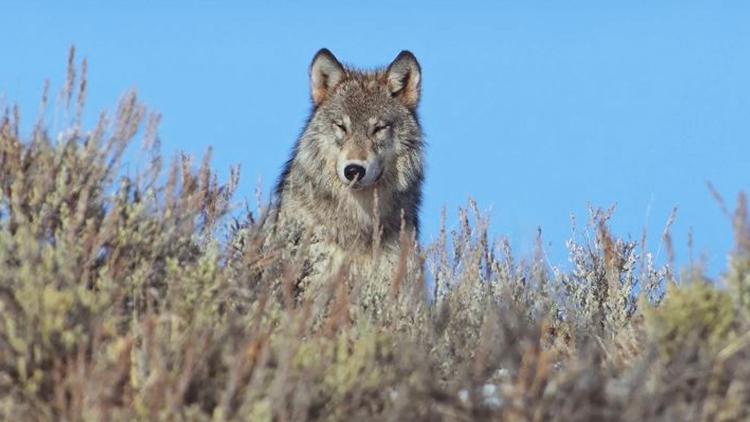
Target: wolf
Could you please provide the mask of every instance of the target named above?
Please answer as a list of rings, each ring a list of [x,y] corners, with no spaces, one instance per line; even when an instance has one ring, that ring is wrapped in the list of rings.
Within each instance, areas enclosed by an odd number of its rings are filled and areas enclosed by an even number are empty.
[[[371,71],[359,70],[343,64],[325,47],[316,53],[309,68],[312,108],[304,128],[296,142],[277,182],[275,193],[276,218],[274,233],[290,247],[306,244],[306,272],[298,284],[299,290],[305,290],[308,280],[329,276],[346,267],[350,274],[367,278],[377,273],[385,284],[398,266],[404,237],[416,239],[419,229],[419,212],[424,174],[424,144],[417,112],[421,91],[421,68],[415,56],[409,51],[401,51],[387,67]]]

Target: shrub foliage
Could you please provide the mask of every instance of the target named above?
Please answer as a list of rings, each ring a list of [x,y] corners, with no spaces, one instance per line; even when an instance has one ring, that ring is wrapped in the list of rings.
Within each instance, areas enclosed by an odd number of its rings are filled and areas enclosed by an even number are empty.
[[[750,229],[745,198],[741,194],[732,220],[737,242],[724,277],[711,283],[694,267],[676,277],[670,265],[658,266],[646,243],[620,239],[608,230],[611,210],[591,210],[589,222],[569,240],[570,271],[546,264],[542,250],[529,260],[516,260],[507,241],[493,241],[488,234],[488,222],[473,202],[460,211],[457,229],[443,229],[434,245],[405,247],[410,259],[423,262],[429,284],[417,270],[395,274],[375,313],[362,313],[358,305],[370,290],[350,285],[334,274],[321,300],[295,300],[291,288],[302,265],[265,246],[265,209],[238,216],[233,196],[240,174],[233,168],[227,182],[219,182],[210,165],[209,153],[199,164],[181,154],[165,165],[158,148],[158,115],[149,112],[132,92],[125,95],[113,115],[102,115],[93,128],[83,129],[82,118],[86,92],[85,61],[79,78],[71,51],[67,83],[59,100],[66,128],[52,134],[43,113],[28,135],[21,135],[19,111],[8,109],[0,122],[0,420],[206,420],[521,420],[737,420],[750,418]],[[139,153],[127,146],[141,141]]]

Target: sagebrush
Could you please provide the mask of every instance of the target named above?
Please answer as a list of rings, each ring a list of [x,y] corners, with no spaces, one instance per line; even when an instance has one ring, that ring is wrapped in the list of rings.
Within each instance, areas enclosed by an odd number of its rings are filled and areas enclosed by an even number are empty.
[[[158,148],[158,115],[149,112],[132,92],[125,95],[113,116],[103,115],[92,129],[81,126],[86,91],[85,64],[78,78],[71,53],[68,78],[60,99],[67,128],[51,134],[43,112],[27,137],[22,135],[18,109],[7,109],[0,122],[0,420],[251,420],[624,420],[741,420],[750,417],[750,227],[745,197],[741,194],[732,220],[737,243],[722,279],[709,281],[697,267],[675,272],[670,264],[658,266],[645,243],[620,239],[608,229],[611,210],[592,210],[589,222],[568,241],[572,269],[566,272],[545,263],[543,251],[523,261],[515,258],[507,241],[490,239],[488,221],[473,202],[459,211],[457,229],[443,228],[435,244],[408,247],[409,259],[423,263],[424,271],[396,271],[375,313],[361,313],[359,305],[368,296],[367,279],[352,287],[334,273],[321,300],[295,300],[290,286],[301,270],[299,262],[280,259],[281,251],[263,248],[267,208],[244,211],[234,196],[240,174],[234,168],[228,181],[219,182],[210,165],[210,153],[199,163],[181,154],[165,165]],[[137,159],[132,145],[140,138],[143,154],[135,173],[124,171],[121,161]]]

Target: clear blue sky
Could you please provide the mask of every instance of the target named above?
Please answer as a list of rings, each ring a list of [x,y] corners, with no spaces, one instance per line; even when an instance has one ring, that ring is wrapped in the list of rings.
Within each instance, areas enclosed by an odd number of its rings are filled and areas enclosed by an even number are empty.
[[[251,198],[259,177],[268,191],[309,111],[307,68],[315,51],[327,46],[343,61],[367,67],[387,64],[402,49],[411,49],[423,65],[423,99],[420,112],[429,148],[423,220],[425,242],[436,236],[441,207],[448,207],[450,224],[455,225],[455,210],[471,195],[491,214],[493,235],[509,237],[519,253],[531,253],[537,226],[541,226],[551,263],[563,266],[568,259],[563,244],[570,235],[569,215],[585,221],[587,205],[618,206],[613,226],[617,234],[638,239],[646,226],[654,247],[673,206],[680,210],[673,231],[678,263],[687,263],[687,232],[693,228],[696,255],[705,254],[711,274],[723,270],[732,241],[730,226],[704,184],[709,179],[733,206],[738,191],[750,188],[750,2],[632,1],[609,7],[600,1],[547,2],[462,2],[460,7],[436,1],[381,1],[364,6],[356,2],[258,2],[251,6],[227,2],[112,2],[107,6],[69,1],[66,6],[11,0],[0,5],[0,92],[6,102],[18,102],[28,123],[35,115],[43,81],[49,77],[55,89],[60,89],[69,44],[90,61],[89,117],[112,107],[126,89],[136,87],[145,103],[163,114],[161,136],[166,156],[179,149],[198,154],[212,144],[217,168],[242,164],[241,197]]]

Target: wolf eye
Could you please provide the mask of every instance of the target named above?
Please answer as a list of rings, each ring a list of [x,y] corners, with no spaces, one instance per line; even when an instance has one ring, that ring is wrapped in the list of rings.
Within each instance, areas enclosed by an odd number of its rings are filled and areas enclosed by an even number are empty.
[[[333,122],[333,125],[339,129],[343,132],[346,133],[346,128],[344,124],[336,122]]]
[[[373,134],[377,134],[388,129],[390,129],[391,125],[387,124],[388,125],[381,125],[374,128],[373,133]]]

